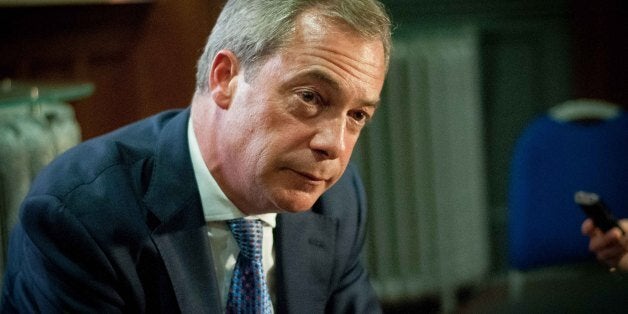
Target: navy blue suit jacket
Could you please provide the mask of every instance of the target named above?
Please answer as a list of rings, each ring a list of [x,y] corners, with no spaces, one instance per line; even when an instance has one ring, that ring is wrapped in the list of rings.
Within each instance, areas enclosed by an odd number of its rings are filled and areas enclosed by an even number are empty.
[[[189,110],[165,112],[77,146],[61,156],[39,174],[23,204],[19,222],[10,239],[9,258],[2,295],[2,312],[49,312],[218,313],[222,310],[206,227],[187,145],[187,125]],[[355,170],[350,166],[337,184],[324,194],[310,211],[296,214],[278,214],[275,232],[276,266],[276,307],[278,313],[319,313],[378,312],[380,307],[358,256],[363,245],[366,213],[364,191]]]

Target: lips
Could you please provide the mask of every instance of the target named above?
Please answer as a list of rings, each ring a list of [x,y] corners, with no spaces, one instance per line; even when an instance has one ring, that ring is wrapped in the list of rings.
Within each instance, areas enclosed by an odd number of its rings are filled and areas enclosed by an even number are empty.
[[[314,174],[309,172],[305,172],[292,169],[291,168],[292,171],[300,176],[305,178],[310,181],[318,182],[330,180],[325,177],[325,176]]]

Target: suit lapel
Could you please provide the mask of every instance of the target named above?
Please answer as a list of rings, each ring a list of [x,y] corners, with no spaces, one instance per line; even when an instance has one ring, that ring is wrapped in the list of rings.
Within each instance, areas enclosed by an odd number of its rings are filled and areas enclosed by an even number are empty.
[[[296,214],[279,214],[275,232],[275,245],[277,261],[277,290],[276,305],[278,313],[303,313],[307,312],[316,313],[323,313],[330,292],[331,276],[334,265],[333,260],[337,230],[337,223],[336,219],[318,214],[310,211]]]
[[[210,245],[207,235],[207,230],[201,215],[201,224],[188,224],[182,228],[176,228],[179,223],[162,225],[155,230],[154,237],[155,242],[160,251],[169,274],[182,313],[217,313],[222,312],[222,308]],[[182,217],[173,219],[185,222],[186,218]],[[180,215],[189,217],[191,213],[184,213]],[[189,212],[201,212],[195,209]]]
[[[197,186],[189,153],[187,137],[187,126],[189,115],[189,109],[175,116],[163,126],[158,142],[148,188],[144,198],[144,202],[149,211],[148,224],[153,231],[153,238],[162,256],[174,289],[181,313],[220,313],[222,309],[206,226],[203,215]]]

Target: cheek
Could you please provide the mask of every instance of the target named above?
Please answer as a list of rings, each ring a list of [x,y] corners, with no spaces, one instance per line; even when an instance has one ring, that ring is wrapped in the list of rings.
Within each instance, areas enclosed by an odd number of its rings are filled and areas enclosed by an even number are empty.
[[[281,158],[283,152],[281,149],[281,138],[276,136],[271,132],[267,131],[263,125],[248,133],[249,136],[245,138],[245,147],[239,152],[235,152],[241,155],[250,175],[256,180],[256,184],[262,184],[275,171],[277,160]]]
[[[345,142],[345,148],[343,152],[342,151],[343,156],[341,157],[341,161],[344,169],[348,163],[350,159],[353,152],[353,150],[357,142],[360,133],[356,133],[358,134],[350,134],[346,135]]]

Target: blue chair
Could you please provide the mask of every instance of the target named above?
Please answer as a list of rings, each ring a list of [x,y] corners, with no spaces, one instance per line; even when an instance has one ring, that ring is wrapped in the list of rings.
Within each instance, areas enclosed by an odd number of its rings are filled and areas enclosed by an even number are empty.
[[[628,114],[618,107],[605,102],[590,100],[573,100],[555,107],[547,114],[537,118],[524,130],[516,145],[512,162],[509,202],[509,262],[512,269],[524,271],[546,266],[570,264],[594,260],[588,249],[588,239],[581,234],[580,227],[585,215],[574,202],[574,192],[582,190],[598,193],[618,218],[628,218]]]

